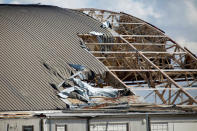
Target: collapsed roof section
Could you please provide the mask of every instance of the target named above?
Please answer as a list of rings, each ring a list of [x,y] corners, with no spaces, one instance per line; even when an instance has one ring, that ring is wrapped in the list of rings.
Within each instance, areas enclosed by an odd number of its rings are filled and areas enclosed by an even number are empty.
[[[113,37],[107,38],[101,35],[96,34],[92,35],[91,33],[87,34],[79,34],[78,36],[82,38],[85,45],[88,51],[92,54],[105,65],[108,69],[108,71],[116,76],[129,88],[129,87],[133,90],[140,88],[145,98],[149,98],[153,101],[153,97],[155,98],[154,102],[158,104],[179,104],[177,105],[187,104],[191,105],[193,104],[197,105],[197,94],[196,90],[197,80],[197,57],[191,53],[188,49],[180,47],[180,45],[164,34],[164,32],[156,27],[142,20],[130,15],[120,12],[121,13],[111,11],[87,8],[88,9],[79,9],[79,10],[98,20],[104,24],[100,27],[107,28],[113,35]]]
[[[67,104],[70,109],[83,109],[96,108],[112,106],[123,106],[127,105],[128,106],[131,104],[137,104],[143,103],[143,98],[134,95],[134,93],[128,88],[123,87],[125,86],[119,86],[120,84],[116,85],[113,83],[118,83],[118,79],[114,78],[115,82],[107,80],[108,76],[102,77],[104,76],[96,74],[91,70],[82,65],[74,64],[67,64],[71,67],[77,71],[74,74],[68,78],[63,80],[58,86],[54,86],[58,93],[58,96]],[[118,88],[123,88],[121,89],[116,89]]]

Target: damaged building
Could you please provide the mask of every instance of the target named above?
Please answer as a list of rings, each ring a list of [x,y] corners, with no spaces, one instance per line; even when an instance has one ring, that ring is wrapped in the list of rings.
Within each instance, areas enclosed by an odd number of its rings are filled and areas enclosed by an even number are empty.
[[[95,9],[65,9],[53,6],[43,5],[10,5],[2,4],[0,7],[0,43],[1,47],[0,90],[0,130],[5,131],[98,131],[182,131],[186,130],[193,131],[197,130],[197,57],[185,47],[181,46],[165,34],[165,32],[151,24],[126,13]]]

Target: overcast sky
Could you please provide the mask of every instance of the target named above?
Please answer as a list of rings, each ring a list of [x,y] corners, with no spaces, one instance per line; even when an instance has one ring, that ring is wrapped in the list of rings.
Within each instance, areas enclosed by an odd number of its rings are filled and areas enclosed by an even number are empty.
[[[65,8],[95,8],[111,10],[124,12],[140,18],[156,26],[166,32],[166,34],[183,46],[186,46],[196,54],[197,54],[197,0],[0,0],[0,3],[9,4],[7,3],[14,4],[34,4],[38,3],[50,5],[54,5]]]

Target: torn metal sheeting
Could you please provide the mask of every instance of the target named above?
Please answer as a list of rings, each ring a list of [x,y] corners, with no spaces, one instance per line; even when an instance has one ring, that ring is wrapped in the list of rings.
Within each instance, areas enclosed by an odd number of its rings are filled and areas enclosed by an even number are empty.
[[[97,97],[101,96],[110,98],[116,98],[123,95],[130,95],[129,90],[121,89],[114,89],[111,87],[103,88],[93,87],[87,83],[82,81],[81,80],[76,78],[72,78],[71,80],[73,80],[74,84],[78,86],[70,87],[68,87],[62,91],[58,94],[61,98],[66,98],[71,97],[72,99],[71,92],[75,92],[81,96],[83,99],[82,99],[80,100],[84,101],[83,98],[86,101],[90,102],[94,101],[89,98],[92,97]]]
[[[109,21],[106,21],[102,23],[101,27],[104,28],[112,28],[112,26]]]
[[[105,35],[103,33],[94,31],[91,31],[90,34],[93,35],[100,36]]]
[[[119,104],[123,102],[130,103],[139,103],[143,101],[136,96],[133,96],[132,92],[128,89],[116,89],[111,86],[102,86],[106,83],[105,82],[101,77],[102,76],[95,76],[94,72],[86,68],[85,66],[76,64],[68,64],[68,65],[76,70],[76,73],[66,79],[58,85],[58,89],[59,88],[64,85],[69,85],[62,88],[65,88],[59,92],[58,95],[70,108],[80,108],[98,105],[107,104],[111,103],[112,104]],[[73,83],[73,85],[70,85],[69,82]],[[63,100],[66,99],[68,100]]]
[[[68,63],[69,66],[77,70],[78,71],[83,71],[85,68],[86,67],[78,64],[70,64]]]
[[[57,87],[59,88],[65,84],[67,80],[68,83],[68,79],[69,80],[77,76],[78,77],[82,80],[93,80],[95,76],[95,73],[91,70],[87,68],[84,66],[76,64],[69,64],[68,62],[68,65],[76,71],[78,71],[76,73],[71,76],[67,79],[63,80]]]

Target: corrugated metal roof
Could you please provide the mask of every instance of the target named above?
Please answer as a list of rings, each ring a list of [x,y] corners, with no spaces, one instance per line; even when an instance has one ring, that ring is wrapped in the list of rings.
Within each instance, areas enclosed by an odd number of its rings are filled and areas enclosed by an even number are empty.
[[[66,104],[57,97],[54,89],[49,84],[58,84],[61,80],[61,78],[54,74],[49,72],[43,65],[43,63],[49,63],[51,67],[57,69],[65,78],[69,76],[68,70],[66,70],[67,63],[71,63],[84,65],[97,73],[101,73],[107,70],[105,66],[96,60],[95,57],[90,54],[80,47],[80,41],[76,34],[81,33],[86,33],[93,31],[101,32],[107,35],[111,35],[107,30],[100,27],[101,23],[90,17],[77,11],[50,6],[28,5],[0,5],[0,44],[1,48],[0,71],[0,111],[19,110],[41,110],[62,109],[66,108]]]

